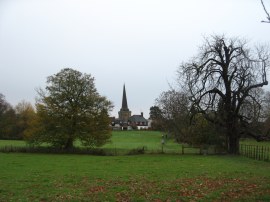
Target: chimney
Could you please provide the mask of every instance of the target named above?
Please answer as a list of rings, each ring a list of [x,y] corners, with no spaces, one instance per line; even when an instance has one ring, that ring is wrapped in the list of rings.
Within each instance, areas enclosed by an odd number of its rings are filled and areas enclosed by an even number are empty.
[[[143,112],[141,112],[141,117],[143,117]]]

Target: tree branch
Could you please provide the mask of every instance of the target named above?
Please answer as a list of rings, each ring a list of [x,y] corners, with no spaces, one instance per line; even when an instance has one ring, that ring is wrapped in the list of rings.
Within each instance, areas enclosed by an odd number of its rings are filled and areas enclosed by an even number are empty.
[[[266,23],[270,23],[270,16],[264,4],[263,0],[261,0],[261,3],[265,12],[267,16],[266,17],[268,21],[262,21],[260,22]]]
[[[219,96],[223,99],[225,99],[225,96],[219,89],[215,88],[210,90],[209,90],[205,92],[205,93],[201,95],[201,98],[205,96],[207,94],[216,94],[221,95]]]

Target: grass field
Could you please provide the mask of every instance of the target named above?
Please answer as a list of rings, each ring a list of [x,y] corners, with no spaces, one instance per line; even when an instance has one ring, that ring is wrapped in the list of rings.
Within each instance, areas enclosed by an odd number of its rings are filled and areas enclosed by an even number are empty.
[[[121,150],[128,150],[145,147],[147,153],[160,153],[162,150],[161,140],[162,140],[162,132],[150,131],[113,131],[111,142],[102,147],[102,148]],[[181,149],[181,145],[176,143],[171,139],[166,139],[163,147],[163,151],[169,153],[180,153]]]
[[[145,147],[147,153],[159,153],[162,151],[162,147],[161,142],[163,133],[156,131],[113,131],[111,141],[101,148],[116,151],[117,155],[125,154],[129,151],[133,149],[141,148]],[[181,153],[181,144],[178,144],[173,141],[173,139],[165,139],[165,143],[163,146],[163,152],[173,154],[176,153]],[[10,140],[0,140],[0,147],[9,146],[18,146],[22,147],[27,146],[26,142],[22,141]],[[248,139],[244,139],[240,142],[244,144],[251,145],[270,146],[270,142],[258,142],[254,140]],[[80,143],[76,142],[76,146],[80,147]],[[193,151],[190,151],[187,149],[188,153],[192,153]],[[198,153],[198,151],[193,150]]]
[[[221,155],[223,156],[209,155],[147,154],[143,155],[121,156],[63,155],[45,154],[0,153],[0,201],[270,201],[270,162],[257,161],[239,156]],[[131,149],[146,146],[148,151],[161,149],[160,143],[162,134],[157,132],[149,132],[138,131],[134,132],[117,132],[113,134],[112,141],[103,147],[110,149]],[[0,147],[9,144],[13,145],[24,146],[25,142],[17,141],[0,141]],[[172,141],[168,141],[165,145],[169,150],[178,151],[180,146]]]
[[[162,137],[162,133],[154,131],[113,131],[111,141],[102,147],[105,151],[109,151],[109,153],[113,153],[115,155],[121,155],[129,153],[133,149],[140,149],[144,147],[146,153],[161,153],[162,149],[161,141]],[[166,139],[165,143],[162,150],[166,153],[181,153],[181,145],[176,143],[171,139]],[[0,140],[0,147],[9,146],[15,146],[24,147],[28,145],[24,141],[8,140]],[[80,148],[80,143],[76,141],[75,145]]]
[[[211,201],[215,200],[220,201],[270,201],[270,163],[255,161],[243,157],[221,156],[177,155],[148,155],[103,157],[83,155],[56,155],[34,154],[17,154],[13,153],[7,154],[0,153],[1,164],[0,169],[0,201],[164,201],[168,200],[175,201],[179,200],[182,201]]]
[[[256,140],[252,139],[242,139],[241,142],[242,144],[251,145],[266,146],[270,147],[270,142],[269,141],[265,141],[257,142]]]

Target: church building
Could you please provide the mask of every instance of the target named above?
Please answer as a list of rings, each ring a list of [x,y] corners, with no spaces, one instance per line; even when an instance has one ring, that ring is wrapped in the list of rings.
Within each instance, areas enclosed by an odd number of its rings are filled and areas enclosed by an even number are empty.
[[[128,107],[127,100],[125,85],[123,87],[122,106],[118,114],[119,117],[117,119],[113,118],[112,119],[112,125],[113,129],[124,130],[128,130],[137,129],[141,130],[142,129],[148,129],[148,121],[143,117],[143,113],[142,113],[139,115],[131,115],[131,112]]]

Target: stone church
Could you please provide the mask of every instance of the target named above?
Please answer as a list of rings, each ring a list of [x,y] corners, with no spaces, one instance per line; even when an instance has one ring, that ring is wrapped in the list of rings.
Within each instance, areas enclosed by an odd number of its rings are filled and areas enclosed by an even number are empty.
[[[143,113],[142,113],[139,115],[130,115],[132,114],[128,107],[126,92],[125,85],[123,86],[122,105],[122,106],[119,112],[118,113],[118,118],[113,117],[112,120],[112,125],[113,129],[118,130],[128,130],[137,129],[139,130],[144,129],[148,129],[148,121],[143,117]]]

